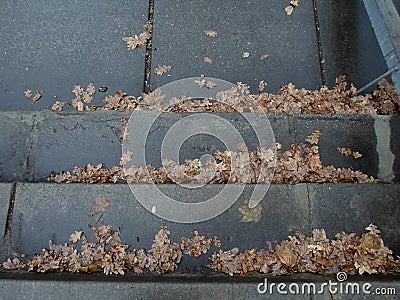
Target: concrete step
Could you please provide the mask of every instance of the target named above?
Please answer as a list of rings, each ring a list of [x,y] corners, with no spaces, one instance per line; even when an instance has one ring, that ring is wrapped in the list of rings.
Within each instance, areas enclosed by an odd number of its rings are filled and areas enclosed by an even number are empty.
[[[0,184],[1,206],[1,225],[7,234],[3,242],[3,256],[17,251],[31,256],[48,246],[49,239],[57,244],[67,242],[70,235],[76,230],[81,230],[87,233],[88,238],[94,238],[87,225],[96,225],[100,220],[116,228],[121,227],[121,239],[135,249],[150,248],[154,237],[161,225],[166,224],[171,232],[172,240],[180,242],[181,237],[188,237],[195,230],[202,234],[212,237],[216,235],[221,239],[222,249],[240,248],[240,250],[254,248],[266,248],[266,241],[282,240],[297,230],[309,235],[314,228],[324,228],[329,238],[333,238],[336,233],[341,231],[363,233],[366,226],[372,222],[382,231],[384,241],[396,254],[400,254],[400,230],[398,224],[400,217],[399,184],[317,184],[271,185],[261,204],[260,220],[256,222],[241,222],[243,215],[239,210],[252,193],[252,185],[242,186],[244,190],[236,195],[234,203],[219,215],[205,222],[195,223],[178,223],[164,219],[143,207],[144,201],[151,201],[153,197],[149,185],[136,185],[136,188],[144,198],[140,199],[134,195],[127,184],[61,184],[39,183]],[[208,185],[196,190],[170,184],[156,186],[161,192],[180,202],[194,202],[205,201],[222,191],[218,185]],[[194,272],[204,271],[204,265],[208,263],[207,254],[198,259],[185,258],[179,266],[179,270]],[[107,195],[110,204],[104,213],[87,216],[94,206],[96,196]],[[192,211],[185,210],[175,211],[176,214],[199,213],[194,207]],[[10,209],[8,203],[12,204]]]
[[[353,299],[399,299],[400,285],[400,276],[349,276],[345,282],[338,282],[335,276],[318,276],[306,274],[281,277],[222,277],[217,275],[209,276],[196,276],[176,274],[156,277],[135,276],[131,275],[119,276],[106,276],[99,274],[84,275],[80,274],[47,274],[41,275],[16,272],[0,273],[0,284],[1,290],[0,299],[94,299],[222,299],[322,299],[326,300]],[[257,287],[261,284],[265,284],[260,286],[261,291],[267,286],[267,292],[263,294],[258,292]],[[299,286],[300,293],[291,293],[288,288],[291,284],[293,292]],[[281,283],[281,289],[288,294],[279,292],[277,287]],[[359,287],[359,294],[355,293]],[[340,286],[344,287],[341,293]],[[313,289],[315,285],[315,294]]]
[[[121,117],[129,118],[130,114],[108,111],[73,113],[58,113],[50,111],[39,112],[0,112],[0,131],[2,135],[0,146],[0,182],[21,181],[42,181],[53,172],[70,170],[75,166],[83,166],[89,163],[94,164],[104,163],[108,167],[118,165],[122,152],[120,134],[122,127]],[[396,138],[400,133],[400,117],[396,115],[391,116],[341,115],[290,115],[266,114],[276,139],[282,143],[284,149],[288,149],[291,143],[304,143],[307,136],[317,129],[323,133],[320,138],[319,147],[323,164],[338,167],[349,167],[355,170],[359,170],[378,179],[382,182],[398,182],[400,178],[400,141]],[[155,118],[146,140],[146,162],[157,166],[161,164],[160,151],[163,139],[170,128],[185,117],[197,114],[181,113],[161,113],[150,111],[142,111],[136,116],[144,121]],[[187,140],[182,146],[180,152],[180,160],[198,158],[205,154],[213,154],[224,146],[217,139],[205,134]],[[224,119],[238,131],[250,148],[255,147],[258,141],[251,126],[245,121],[247,117],[255,119],[257,125],[257,114],[214,113],[210,115]],[[363,154],[362,158],[345,157],[337,151],[337,147],[346,147]],[[221,133],[232,129],[225,124],[212,120],[204,125],[206,129],[217,125]],[[264,126],[261,120],[257,126]]]

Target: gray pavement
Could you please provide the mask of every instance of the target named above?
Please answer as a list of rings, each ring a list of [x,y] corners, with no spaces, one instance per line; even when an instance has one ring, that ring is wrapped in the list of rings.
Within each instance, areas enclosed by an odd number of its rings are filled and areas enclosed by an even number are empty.
[[[302,1],[290,17],[285,14],[284,8],[287,4],[280,1],[261,2],[253,0],[210,3],[202,1],[154,1],[154,26],[152,51],[146,59],[145,46],[129,52],[120,37],[139,34],[148,18],[149,1],[124,1],[110,3],[59,1],[48,3],[39,3],[19,1],[3,1],[0,5],[0,18],[2,27],[0,37],[3,42],[0,46],[0,110],[38,110],[48,108],[57,100],[70,100],[74,97],[71,91],[74,84],[85,86],[92,81],[96,86],[105,85],[109,88],[107,93],[97,93],[94,97],[94,104],[100,104],[105,96],[120,89],[138,97],[143,92],[145,68],[151,69],[150,82],[152,89],[177,79],[203,75],[216,77],[233,82],[242,81],[248,83],[255,92],[261,79],[268,82],[267,91],[277,92],[282,84],[292,82],[299,86],[313,89],[321,87],[322,78],[318,54],[317,38],[312,1]],[[353,1],[317,1],[320,24],[321,48],[324,54],[327,83],[331,86],[335,77],[344,73],[359,87],[383,73],[386,67],[361,0]],[[43,97],[33,106],[24,97],[23,91],[27,89],[43,91]],[[170,72],[162,76],[154,75],[155,68],[164,64],[174,66]],[[220,34],[215,39],[204,34],[205,29],[215,30]],[[262,63],[258,58],[266,52],[270,57]],[[214,59],[212,64],[203,61],[205,55]],[[250,57],[242,58],[244,52],[250,53]]]
[[[46,2],[5,0],[0,3],[1,42],[0,47],[0,110],[34,110],[50,108],[55,101],[69,101],[75,96],[70,92],[76,83],[85,86],[92,81],[96,86],[105,85],[109,88],[108,92],[112,94],[121,89],[131,94],[138,95],[142,93],[145,63],[144,59],[145,48],[128,51],[125,43],[120,39],[124,36],[130,36],[144,31],[143,26],[147,22],[148,2],[120,0],[111,2],[87,1],[56,1]],[[43,90],[43,98],[33,106],[23,97],[26,89]],[[94,97],[99,105],[106,94],[101,93]]]

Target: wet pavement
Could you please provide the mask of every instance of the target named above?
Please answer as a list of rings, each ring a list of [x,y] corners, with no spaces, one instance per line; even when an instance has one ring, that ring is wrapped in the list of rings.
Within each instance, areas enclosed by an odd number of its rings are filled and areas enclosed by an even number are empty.
[[[90,82],[108,87],[108,93],[97,93],[94,97],[94,104],[101,104],[104,97],[119,90],[138,96],[144,91],[145,69],[151,69],[150,85],[152,89],[181,78],[203,75],[216,77],[233,82],[241,81],[251,85],[252,90],[256,92],[260,79],[268,82],[267,91],[277,92],[282,84],[292,82],[300,87],[319,88],[324,79],[319,62],[318,38],[314,19],[313,0],[302,1],[290,17],[286,15],[284,9],[288,4],[281,1],[243,1],[233,0],[215,3],[204,1],[154,1],[154,27],[151,57],[146,57],[145,46],[129,52],[121,38],[141,33],[148,18],[149,5],[144,1],[117,1],[107,3],[71,1],[31,2],[5,0],[0,5],[0,17],[2,28],[0,35],[0,110],[36,110],[48,108],[57,100],[70,100],[74,97],[71,91],[74,84],[85,86]],[[383,73],[386,67],[361,0],[351,1],[322,1],[317,1],[320,30],[320,43],[325,62],[323,66],[328,85],[332,85],[336,76],[344,73],[359,87]],[[33,106],[23,96],[26,89],[43,91],[43,97]],[[171,65],[173,69],[162,76],[155,75],[154,70],[159,65]],[[216,30],[219,35],[215,38],[204,35],[206,29]],[[263,62],[258,58],[266,52],[270,57]],[[212,63],[203,62],[205,56],[212,58]],[[245,52],[249,52],[249,58],[242,57]]]

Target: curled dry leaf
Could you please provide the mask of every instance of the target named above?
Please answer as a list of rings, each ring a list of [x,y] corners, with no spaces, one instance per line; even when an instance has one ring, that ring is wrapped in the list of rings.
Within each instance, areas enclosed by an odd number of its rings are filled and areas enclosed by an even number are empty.
[[[35,90],[35,92],[32,98],[32,105],[34,104],[41,99],[43,95],[43,91],[39,90]]]
[[[250,53],[248,52],[243,52],[242,55],[243,58],[248,58],[250,55]]]
[[[50,108],[54,111],[62,111],[64,106],[68,103],[67,102],[57,101],[52,105],[52,108]]]
[[[207,56],[204,57],[204,62],[208,63],[212,63],[213,61],[213,59]]]
[[[107,206],[108,208],[109,204],[109,197],[105,195],[98,195],[100,196],[96,196],[95,203],[95,205],[91,212],[89,212],[89,216],[93,216],[99,212],[104,212]]]
[[[263,80],[261,80],[259,84],[259,87],[258,88],[260,92],[263,92],[265,88],[265,86],[268,84]]]
[[[361,153],[357,151],[353,151],[350,149],[342,147],[338,147],[337,149],[339,152],[347,157],[351,155],[355,158],[361,158],[362,156],[362,154]]]
[[[217,37],[218,33],[216,31],[207,29],[208,30],[204,30],[204,33],[209,36],[212,37]]]
[[[160,66],[155,69],[155,74],[160,75],[162,75],[167,72],[171,70],[172,68],[172,66],[162,65],[164,66]]]

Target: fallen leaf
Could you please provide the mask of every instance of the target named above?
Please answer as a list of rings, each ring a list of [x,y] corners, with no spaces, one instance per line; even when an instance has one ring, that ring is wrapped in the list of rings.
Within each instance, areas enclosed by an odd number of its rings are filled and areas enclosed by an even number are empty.
[[[352,155],[353,155],[354,158],[361,158],[362,156],[362,154],[357,151],[353,151]]]
[[[263,53],[260,57],[260,61],[263,61],[267,59],[268,57],[269,59],[269,54],[264,53],[264,55]]]
[[[285,9],[286,14],[289,16],[293,13],[293,6],[287,6]]]
[[[122,40],[126,43],[128,50],[132,50],[145,45],[146,44],[148,39],[150,39],[151,35],[149,31],[145,31],[137,35],[136,35],[132,37],[123,37]]]
[[[28,89],[25,91],[24,92],[25,98],[29,100],[32,95],[32,91]]]
[[[162,75],[167,72],[171,70],[172,68],[172,66],[162,65],[164,66],[160,66],[155,69],[155,73],[158,75]]]
[[[68,103],[64,102],[57,101],[53,104],[51,109],[54,111],[62,111],[64,106]]]
[[[216,31],[212,30],[204,30],[204,33],[209,36],[212,37],[217,37],[218,33]]]
[[[306,141],[310,143],[311,144],[317,145],[319,142],[319,138],[321,134],[322,133],[318,130],[315,131],[310,135],[306,138]]]
[[[40,90],[35,90],[35,93],[32,99],[32,105],[34,104],[42,98],[42,93],[44,93]]]
[[[72,243],[76,243],[80,240],[83,233],[83,231],[75,231],[74,233],[70,235],[69,239]]]
[[[261,80],[259,84],[259,87],[258,88],[260,92],[263,92],[265,88],[265,86],[268,84],[263,80]]]
[[[109,197],[105,195],[98,195],[100,196],[96,196],[95,203],[95,205],[91,212],[89,212],[89,216],[93,216],[99,212],[104,212],[107,206],[108,208],[109,204]]]
[[[209,89],[214,88],[218,85],[217,84],[211,81],[207,81],[204,79],[198,79],[194,81],[196,82],[194,83],[197,83],[200,87],[204,87]]]
[[[352,155],[352,150],[347,148],[342,147],[338,147],[337,149],[339,152],[347,157],[351,155]]]
[[[132,153],[132,151],[128,151],[123,153],[121,158],[120,160],[120,164],[121,166],[126,164],[132,160],[133,151]]]
[[[250,53],[248,52],[243,52],[242,57],[244,58],[248,58],[250,55]]]
[[[243,215],[241,222],[258,222],[261,218],[262,206],[260,203],[255,206],[254,208],[250,208],[249,205],[250,200],[248,198],[245,202],[245,205],[239,208],[239,210]]]
[[[208,63],[212,63],[213,61],[213,59],[207,56],[204,57],[204,62]]]

